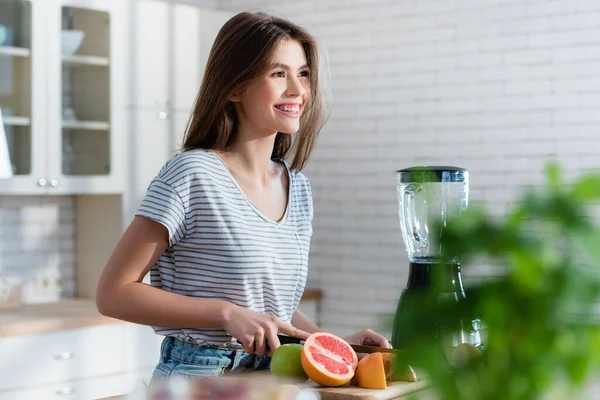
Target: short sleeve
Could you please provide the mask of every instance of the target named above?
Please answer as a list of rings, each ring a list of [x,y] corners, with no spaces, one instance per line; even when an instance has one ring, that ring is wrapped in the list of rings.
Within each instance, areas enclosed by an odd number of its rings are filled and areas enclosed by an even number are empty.
[[[186,230],[186,214],[184,205],[181,197],[173,187],[167,183],[159,179],[154,179],[149,186],[147,193],[135,215],[148,218],[161,224],[168,229],[169,239],[169,246],[175,245],[185,236]]]

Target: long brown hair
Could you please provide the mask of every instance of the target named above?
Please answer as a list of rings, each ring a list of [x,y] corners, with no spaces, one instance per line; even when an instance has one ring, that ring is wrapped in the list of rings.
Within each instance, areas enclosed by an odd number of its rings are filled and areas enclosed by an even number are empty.
[[[238,130],[238,120],[234,106],[230,100],[232,96],[244,90],[252,80],[264,73],[268,68],[273,54],[280,41],[284,39],[295,39],[303,46],[309,69],[310,96],[301,117],[299,129],[292,143],[292,135],[278,132],[275,141],[271,158],[285,159],[292,154],[291,170],[300,170],[304,167],[316,142],[317,137],[328,116],[329,85],[328,70],[323,52],[316,39],[301,27],[287,20],[260,12],[256,13],[242,12],[229,19],[220,30],[210,52],[201,86],[195,102],[194,110],[188,123],[181,151],[197,149],[224,150],[235,141]]]

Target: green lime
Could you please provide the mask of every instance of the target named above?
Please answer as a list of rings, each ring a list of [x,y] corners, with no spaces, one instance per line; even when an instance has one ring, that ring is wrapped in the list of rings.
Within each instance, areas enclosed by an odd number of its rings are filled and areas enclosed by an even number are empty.
[[[284,344],[277,348],[272,357],[270,365],[271,373],[272,375],[280,377],[307,380],[308,378],[301,364],[301,354],[303,346],[300,344]]]

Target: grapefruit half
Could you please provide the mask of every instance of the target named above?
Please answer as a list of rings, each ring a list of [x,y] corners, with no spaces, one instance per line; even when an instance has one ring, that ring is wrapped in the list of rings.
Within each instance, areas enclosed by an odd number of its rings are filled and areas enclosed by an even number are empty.
[[[347,342],[339,337],[329,333],[323,332],[318,332],[309,336],[306,340],[302,349],[301,358],[302,367],[310,379],[323,386],[329,386],[333,387],[343,385],[352,379],[358,360],[356,353]]]

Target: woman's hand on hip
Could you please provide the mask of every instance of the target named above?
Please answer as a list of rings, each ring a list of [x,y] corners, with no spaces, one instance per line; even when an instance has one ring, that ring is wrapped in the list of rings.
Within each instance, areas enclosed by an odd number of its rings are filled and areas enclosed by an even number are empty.
[[[231,304],[225,312],[223,325],[223,329],[242,344],[244,351],[250,354],[263,355],[268,353],[270,357],[280,344],[277,334],[280,333],[290,336],[305,339],[309,336],[309,333],[296,328],[290,324],[284,322],[275,316],[256,312],[249,309]],[[268,350],[266,344],[268,341]]]

